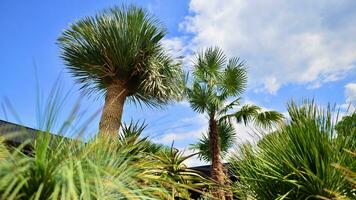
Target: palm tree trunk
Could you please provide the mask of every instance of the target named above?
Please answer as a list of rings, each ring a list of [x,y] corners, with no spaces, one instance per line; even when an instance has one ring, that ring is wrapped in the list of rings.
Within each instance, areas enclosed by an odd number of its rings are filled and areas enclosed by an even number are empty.
[[[214,116],[210,116],[209,125],[209,133],[210,151],[212,155],[212,170],[211,174],[212,178],[219,186],[213,193],[214,197],[220,200],[225,200],[224,189],[223,191],[220,187],[224,185],[224,176],[223,165],[221,161],[220,150],[220,138],[218,134],[218,131],[217,122],[214,118]]]
[[[227,198],[224,200],[233,200],[233,194],[231,184],[231,180],[229,178],[228,173],[228,169],[224,168],[225,180],[225,186],[227,189],[225,194],[225,198]]]
[[[109,137],[113,139],[117,138],[118,131],[120,127],[124,104],[127,96],[127,92],[125,88],[120,84],[113,84],[106,88],[107,89],[104,106],[103,109],[99,125],[99,132],[101,136]]]

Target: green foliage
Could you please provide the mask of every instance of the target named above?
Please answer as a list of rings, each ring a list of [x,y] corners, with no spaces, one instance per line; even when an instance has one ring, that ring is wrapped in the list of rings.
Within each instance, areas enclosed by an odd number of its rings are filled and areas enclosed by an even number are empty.
[[[123,124],[122,128],[120,129],[118,137],[119,137],[118,142],[123,146],[132,146],[136,149],[132,149],[131,153],[134,154],[145,152],[146,153],[156,153],[165,148],[163,145],[157,144],[152,142],[147,138],[149,137],[143,137],[142,134],[144,130],[147,125],[145,123],[135,122],[131,121],[131,122],[127,124]]]
[[[162,40],[166,34],[166,30],[158,20],[144,9],[133,6],[124,6],[108,9],[98,14],[94,17],[86,17],[73,23],[58,39],[58,43],[62,51],[62,57],[70,72],[82,86],[85,92],[90,93],[94,91],[104,92],[108,86],[114,83],[119,84],[125,88],[130,100],[136,103],[145,103],[152,106],[158,106],[164,104],[173,99],[179,98],[183,87],[183,75],[180,62],[175,61],[173,57],[167,52],[162,45]]]
[[[20,152],[21,149],[15,149],[0,161],[0,193],[1,199],[147,199],[163,197],[167,194],[163,187],[159,187],[159,183],[148,185],[140,185],[141,180],[147,180],[148,176],[143,173],[144,167],[150,163],[138,162],[140,156],[130,154],[131,146],[122,146],[118,143],[100,140],[99,139],[85,144],[81,142],[73,140],[62,140],[50,143],[49,137],[43,134],[47,133],[39,133],[41,136],[35,142],[32,156],[26,155]]]
[[[353,144],[355,140],[355,133],[349,132],[347,137],[341,137],[335,133],[333,123],[333,113],[331,107],[326,110],[319,108],[312,102],[306,101],[300,106],[292,102],[288,105],[288,110],[291,120],[289,124],[277,130],[260,141],[256,146],[247,144],[240,148],[238,152],[231,158],[231,167],[234,172],[235,176],[239,177],[240,182],[235,183],[237,190],[241,192],[242,196],[258,199],[333,199],[341,197],[345,199],[356,199],[354,185],[345,177],[343,172],[335,166],[343,166],[351,171],[355,171],[356,163],[349,151],[355,152]]]
[[[156,153],[153,157],[157,162],[155,169],[159,175],[162,180],[164,180],[164,184],[167,189],[171,190],[172,196],[179,199],[190,199],[190,195],[189,190],[194,191],[199,193],[203,193],[202,189],[213,183],[201,176],[199,172],[188,168],[184,162],[185,162],[196,154],[192,154],[187,156],[182,155],[185,152],[181,152],[173,147],[170,148],[164,148],[160,151]]]
[[[7,157],[8,155],[8,150],[5,145],[4,140],[4,138],[2,137],[0,137],[0,160],[1,160]]]
[[[348,136],[344,134],[355,133],[356,133],[356,113],[351,114],[353,115],[348,116],[344,116],[341,121],[336,124],[335,128],[338,134],[346,136]]]
[[[226,156],[230,149],[234,144],[236,140],[236,134],[234,128],[228,123],[224,122],[220,122],[218,125],[218,133],[220,138],[221,156],[223,158]],[[206,135],[202,135],[204,136],[195,144],[191,145],[191,148],[196,151],[199,152],[198,157],[200,159],[209,162],[211,162],[211,151],[209,147],[209,139]]]
[[[283,116],[281,113],[274,111],[262,111],[261,107],[255,105],[251,105],[247,104],[248,105],[242,105],[240,109],[233,113],[224,115],[220,119],[220,121],[226,121],[226,120],[230,121],[234,118],[238,124],[243,122],[245,126],[249,123],[253,123],[255,126],[264,128],[268,129],[273,127],[274,125],[283,123],[282,122]]]
[[[27,141],[15,148],[9,148],[5,145],[4,140],[23,134],[29,134],[27,129],[19,130],[10,133],[6,132],[5,138],[0,137],[0,199],[9,200],[34,199],[84,199],[170,199],[175,196],[187,195],[188,189],[198,190],[205,181],[200,175],[189,169],[182,163],[191,157],[183,156],[181,152],[172,151],[169,154],[164,146],[152,143],[148,138],[142,136],[145,126],[142,122],[124,124],[118,134],[118,140],[113,141],[108,138],[100,137],[84,142],[80,140],[92,115],[88,120],[84,120],[84,125],[77,124],[80,117],[79,113],[83,113],[76,104],[69,116],[65,119],[63,125],[59,124],[59,112],[67,99],[67,95],[63,98],[60,84],[56,84],[53,88],[47,101],[40,101],[37,115],[39,120],[38,124],[44,131],[38,131],[36,139]],[[50,134],[57,124],[60,135],[54,136]],[[75,131],[71,134],[73,139],[66,138],[61,135],[67,133],[71,129]],[[32,152],[23,151],[29,147]],[[176,192],[171,192],[173,187]]]
[[[236,58],[227,59],[222,50],[217,47],[213,48],[212,47],[197,54],[194,64],[193,80],[192,87],[187,89],[188,99],[193,109],[194,110],[200,113],[204,113],[213,114],[219,111],[224,105],[228,98],[241,94],[245,89],[247,80],[246,69],[243,62]]]
[[[211,47],[197,54],[194,63],[193,81],[190,88],[186,88],[189,102],[193,110],[199,113],[206,113],[208,117],[218,121],[221,153],[222,158],[234,144],[235,131],[232,125],[232,119],[238,123],[242,123],[246,124],[251,122],[258,127],[270,128],[276,124],[281,123],[283,118],[282,114],[275,111],[263,111],[262,108],[255,105],[241,105],[241,99],[239,96],[245,91],[247,80],[247,71],[244,62],[235,57],[227,59],[222,50],[216,47]],[[206,135],[197,143],[192,145],[192,149],[198,150],[200,158],[206,161],[211,161],[209,139]]]
[[[183,156],[183,153],[173,148],[169,149],[155,146],[155,153],[146,145],[151,143],[145,138],[134,141],[132,135],[137,136],[139,132],[134,131],[137,124],[125,126],[131,128],[132,132],[126,133],[127,129],[122,134],[119,141],[111,141],[99,137],[92,141],[85,143],[75,140],[62,139],[58,140],[51,140],[48,133],[39,132],[39,137],[35,140],[32,155],[27,155],[21,152],[21,147],[8,151],[4,145],[1,137],[0,150],[0,199],[169,199],[173,196],[182,199],[190,199],[188,190],[200,192],[202,187],[209,184],[208,180],[204,178],[197,172],[189,168],[183,163],[193,155]]]

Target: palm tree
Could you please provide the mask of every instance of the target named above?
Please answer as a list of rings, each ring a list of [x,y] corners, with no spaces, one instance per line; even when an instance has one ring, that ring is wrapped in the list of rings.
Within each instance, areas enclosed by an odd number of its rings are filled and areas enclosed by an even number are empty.
[[[236,120],[237,123],[244,122],[245,124],[253,122],[257,125],[264,127],[270,127],[275,123],[281,121],[282,115],[275,111],[262,111],[262,108],[255,105],[244,105],[237,110],[234,109],[240,105],[240,95],[245,91],[247,80],[247,73],[244,63],[238,58],[233,57],[228,60],[221,49],[211,47],[197,54],[194,61],[194,68],[192,86],[187,89],[188,99],[193,110],[199,113],[204,113],[208,115],[209,121],[208,139],[209,145],[210,157],[212,164],[212,177],[217,184],[223,185],[225,176],[221,159],[221,137],[218,135],[225,135],[219,131],[219,127],[225,126],[229,129],[234,128],[231,126],[227,126],[227,123],[231,125],[231,120]],[[224,192],[220,189],[216,189],[215,196],[219,199],[225,199]],[[221,132],[225,128],[220,128]]]
[[[179,97],[182,90],[183,82],[181,64],[174,59],[162,45],[162,40],[166,34],[166,30],[158,20],[144,9],[133,6],[124,6],[108,9],[98,14],[94,17],[86,17],[71,24],[69,28],[65,30],[59,38],[58,43],[62,51],[61,56],[64,60],[70,72],[76,79],[85,93],[99,92],[105,95],[105,101],[99,126],[101,135],[117,136],[117,132],[120,127],[124,103],[128,100],[136,104],[145,104],[151,107],[159,107]]]

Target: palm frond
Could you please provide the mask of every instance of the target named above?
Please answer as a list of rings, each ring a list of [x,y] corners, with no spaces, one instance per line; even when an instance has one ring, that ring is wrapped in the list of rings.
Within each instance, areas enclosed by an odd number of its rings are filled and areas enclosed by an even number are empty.
[[[231,148],[234,144],[236,139],[236,134],[235,130],[231,124],[224,122],[220,122],[218,125],[218,132],[220,139],[221,157],[224,158],[228,153]],[[191,145],[191,149],[197,151],[198,153],[198,158],[205,161],[210,162],[211,160],[211,155],[209,139],[206,135],[203,135],[201,139],[196,143]]]
[[[273,127],[278,124],[282,124],[283,122],[284,116],[280,113],[276,111],[263,111],[265,112],[260,112],[255,116],[253,121],[256,126],[264,128],[269,129]]]
[[[239,98],[237,98],[232,101],[222,108],[218,113],[220,115],[226,115],[228,111],[229,111],[235,107],[240,105],[241,100],[240,96]]]
[[[222,94],[220,95],[229,96],[233,96],[240,95],[245,91],[247,82],[247,71],[243,61],[242,60],[241,62],[239,58],[231,58],[228,63],[227,66],[222,73],[222,79],[219,85]]]
[[[229,119],[233,118],[234,119],[239,123],[243,122],[246,126],[250,121],[251,123],[258,114],[261,109],[260,107],[255,105],[251,105],[247,104],[248,105],[243,105],[240,109],[232,114],[224,115],[226,116],[221,117],[221,120]]]
[[[203,51],[199,52],[196,56],[194,63],[194,70],[195,68],[193,75],[198,81],[210,84],[211,86],[216,84],[221,77],[221,72],[227,61],[226,59],[227,59],[222,50],[217,47],[210,47]]]
[[[150,141],[148,137],[143,136],[143,132],[144,130],[147,126],[148,125],[143,122],[138,121],[136,122],[131,121],[128,123],[124,123],[119,132],[119,138],[118,142],[123,146],[130,147],[132,147],[130,154],[134,155],[139,154],[143,152],[148,153],[154,153],[159,152],[162,148],[163,150],[164,146],[160,144],[152,143],[154,142]]]
[[[209,106],[211,102],[212,96],[211,92],[204,84],[203,86],[196,82],[195,82],[192,87],[191,89],[187,89],[188,96],[189,98],[188,100],[193,110],[200,113],[203,113],[207,111]]]

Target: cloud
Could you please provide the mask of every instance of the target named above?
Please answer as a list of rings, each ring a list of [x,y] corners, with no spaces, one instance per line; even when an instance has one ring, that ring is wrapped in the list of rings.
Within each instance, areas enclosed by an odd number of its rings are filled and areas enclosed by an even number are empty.
[[[345,92],[344,90],[345,96],[345,103],[341,105],[341,108],[345,109],[347,111],[352,112],[356,110],[356,83],[350,83],[345,85]]]
[[[317,88],[328,82],[336,81],[345,77],[350,71],[355,69],[356,57],[356,42],[354,38],[356,31],[356,0],[322,1],[296,0],[295,1],[273,0],[212,0],[208,3],[204,0],[191,0],[189,7],[190,13],[180,25],[180,29],[192,35],[189,44],[185,45],[194,50],[213,45],[220,46],[230,56],[238,56],[246,60],[249,70],[249,75],[250,86],[257,91],[263,91],[274,94],[284,85],[291,84],[304,84],[311,88]]]
[[[345,91],[346,101],[354,104],[356,103],[356,83],[350,83],[346,85],[345,86]]]
[[[186,48],[184,46],[184,40],[182,38],[178,37],[174,37],[172,38],[166,38],[162,40],[162,43],[165,48],[176,56],[180,56],[185,52]]]
[[[199,138],[202,134],[204,131],[204,129],[196,129],[198,130],[194,130],[181,133],[168,133],[163,135],[163,137],[158,140],[155,141],[161,143],[162,143],[167,145],[173,143],[171,142],[183,141],[189,139]]]
[[[208,121],[204,116],[205,115],[197,114],[196,116],[179,120],[176,124],[177,125],[182,125],[189,124],[193,123],[197,128],[188,131],[184,130],[177,130],[174,132],[169,132],[165,134],[160,138],[156,139],[153,139],[154,142],[161,143],[167,145],[172,145],[173,140],[175,142],[174,146],[184,153],[185,156],[190,155],[194,153],[196,153],[191,150],[190,150],[186,143],[187,141],[194,142],[202,136],[202,134],[207,133]],[[197,166],[205,165],[209,164],[203,161],[199,160],[197,156],[194,156],[185,161],[185,164],[190,167]],[[184,146],[182,146],[176,144],[180,142],[184,142]]]
[[[192,48],[186,36],[182,36],[178,37],[166,38],[162,40],[162,43],[165,49],[169,51],[175,58],[181,58],[182,60],[181,59],[184,69],[187,71],[189,71],[192,65],[192,61],[193,57]]]
[[[207,126],[208,121],[205,117],[204,115],[198,114],[196,116],[182,119],[177,122],[176,122],[175,126],[183,126],[187,124],[193,124],[196,128],[192,130],[180,129],[181,130],[176,129],[173,131],[169,130],[169,132],[163,134],[161,138],[155,139],[154,138],[154,142],[163,143],[161,144],[171,145],[173,141],[175,142],[184,141],[195,140],[201,137],[202,134],[206,132],[208,125]]]

